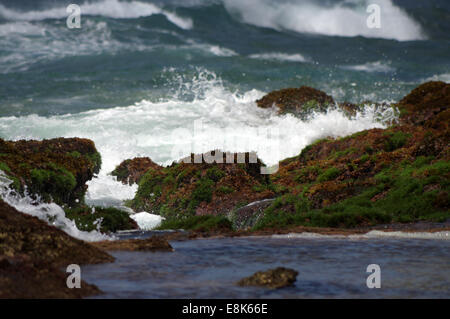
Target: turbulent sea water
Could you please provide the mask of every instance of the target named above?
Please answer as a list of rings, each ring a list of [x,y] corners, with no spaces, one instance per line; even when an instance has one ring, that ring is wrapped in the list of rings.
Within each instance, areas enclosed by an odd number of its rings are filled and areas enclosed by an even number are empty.
[[[192,152],[203,152],[218,148],[228,151],[256,151],[265,163],[272,165],[285,158],[296,155],[314,140],[328,136],[343,136],[369,128],[385,126],[382,120],[395,120],[395,114],[389,109],[381,114],[368,104],[367,110],[350,120],[336,110],[314,116],[306,122],[289,115],[279,116],[274,110],[258,109],[254,101],[274,89],[307,85],[325,91],[340,102],[390,102],[398,100],[419,84],[429,80],[450,81],[450,2],[446,0],[411,1],[401,0],[118,0],[77,1],[81,8],[81,29],[69,29],[66,24],[66,0],[0,0],[0,137],[6,139],[40,139],[58,137],[85,137],[94,140],[103,158],[102,171],[89,184],[87,200],[90,204],[120,206],[123,200],[132,198],[138,186],[123,186],[107,174],[123,160],[137,156],[148,156],[160,164],[168,164]],[[177,251],[188,254],[206,245],[212,253],[211,258],[217,258],[216,250],[230,251],[227,269],[217,271],[232,280],[232,257],[255,249],[262,254],[248,255],[257,262],[276,252],[286,256],[293,249],[292,242],[240,240],[241,249],[231,251],[229,240],[202,241],[176,244]],[[79,232],[57,205],[35,204],[28,198],[18,198],[8,190],[8,181],[0,180],[2,198],[20,210],[44,218],[51,212],[70,235],[89,240],[103,239],[102,234]],[[352,292],[340,290],[340,284],[324,290],[312,279],[308,282],[310,295],[352,296]],[[381,29],[369,29],[366,24],[368,3],[381,5]],[[315,267],[335,245],[332,239],[322,251],[310,238],[310,250],[318,254],[308,267]],[[161,296],[183,296],[190,292],[189,284],[180,277],[179,286],[161,292]],[[197,296],[211,296],[223,283],[217,283],[206,274],[198,274],[200,282],[210,282],[209,290],[200,289]],[[137,268],[149,258],[144,255],[136,259],[136,264],[119,264],[128,254],[122,254],[114,267]],[[441,250],[448,247],[448,241],[436,243],[431,253],[438,263],[449,262],[438,257]],[[359,256],[365,244],[357,244],[356,251],[341,251],[337,254],[346,260]],[[443,296],[442,286],[427,285],[429,296]],[[237,293],[232,289],[222,292],[227,296],[254,296],[254,290]],[[376,250],[389,244],[389,240],[369,244]],[[125,282],[103,281],[107,290]],[[139,292],[139,286],[131,291],[111,295],[130,296]],[[416,264],[433,278],[435,269]],[[148,272],[146,278],[164,278],[164,274]],[[404,244],[406,251],[413,251],[409,241]],[[102,288],[102,276],[93,277]],[[299,294],[295,289],[287,292],[288,296]],[[173,268],[174,273],[190,270]],[[265,244],[274,249],[264,252]],[[414,286],[402,295],[410,295]],[[434,244],[424,241],[424,248]],[[167,255],[168,264],[175,257]],[[141,295],[155,297],[147,291]],[[294,257],[287,264],[297,262]]]
[[[121,200],[133,197],[136,187],[123,187],[106,175],[122,160],[138,156],[148,156],[158,163],[168,164],[191,152],[207,151],[218,148],[234,151],[255,151],[268,164],[274,164],[281,159],[298,154],[305,146],[319,138],[327,136],[341,136],[364,129],[383,126],[375,120],[380,116],[369,110],[350,121],[336,111],[304,122],[290,116],[276,116],[272,110],[259,110],[253,102],[271,90],[308,85],[325,91],[339,101],[361,102],[366,101],[388,102],[398,100],[418,84],[430,79],[450,81],[450,3],[445,0],[418,1],[394,0],[369,1],[381,5],[381,29],[371,29],[366,26],[368,0],[245,0],[115,0],[81,1],[81,29],[69,29],[66,24],[66,2],[58,0],[0,0],[0,137],[8,139],[37,139],[57,137],[86,137],[94,140],[103,157],[103,168],[99,178],[90,183],[88,200],[96,204],[118,205]],[[268,139],[269,131],[277,131]]]

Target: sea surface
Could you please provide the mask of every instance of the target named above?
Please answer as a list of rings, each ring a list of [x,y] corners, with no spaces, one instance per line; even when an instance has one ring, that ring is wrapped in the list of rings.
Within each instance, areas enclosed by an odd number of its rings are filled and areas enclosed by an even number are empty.
[[[250,238],[205,239],[171,243],[175,252],[111,252],[117,261],[110,264],[84,266],[81,271],[83,279],[98,286],[104,293],[94,298],[279,298],[450,298],[450,241],[436,235],[433,239],[411,238],[380,238],[378,234],[348,237],[307,234],[293,234],[280,236]],[[238,287],[235,282],[260,270],[266,270],[282,266],[290,268],[300,272],[293,286],[275,290],[258,287]],[[367,272],[367,267],[372,264],[379,264],[381,277],[381,288],[368,289],[366,282],[368,277],[373,272]]]

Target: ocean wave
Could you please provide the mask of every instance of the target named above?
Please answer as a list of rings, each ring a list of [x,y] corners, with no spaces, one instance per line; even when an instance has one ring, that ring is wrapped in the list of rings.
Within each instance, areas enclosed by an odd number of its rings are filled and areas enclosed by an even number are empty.
[[[0,73],[19,72],[28,70],[30,66],[34,65],[40,62],[63,58],[69,56],[96,55],[104,52],[108,52],[108,54],[114,54],[120,50],[125,49],[132,49],[136,51],[142,51],[150,48],[138,43],[131,45],[117,41],[112,37],[110,29],[106,21],[95,22],[90,20],[86,20],[83,25],[83,32],[76,34],[71,33],[69,29],[56,26],[46,25],[36,22],[15,22],[0,25],[0,43],[3,53],[0,57]]]
[[[303,55],[296,53],[298,54],[289,54],[283,53],[277,52],[279,53],[269,53],[253,54],[248,56],[253,59],[264,60],[272,60],[286,62],[309,62],[309,59],[305,58]]]
[[[116,182],[108,175],[122,160],[139,156],[148,156],[160,164],[169,164],[191,153],[202,153],[218,148],[234,152],[256,151],[261,159],[268,165],[272,165],[285,158],[297,155],[305,147],[318,139],[330,136],[345,136],[365,129],[386,127],[379,120],[379,115],[375,108],[367,108],[366,112],[358,114],[350,120],[339,110],[331,110],[325,114],[317,114],[308,121],[304,121],[291,115],[278,116],[275,110],[257,108],[255,101],[263,96],[264,92],[252,90],[243,93],[231,92],[224,86],[222,79],[214,73],[201,68],[194,77],[189,79],[179,75],[177,80],[177,69],[167,69],[168,81],[179,82],[179,87],[174,93],[171,99],[156,101],[143,100],[130,106],[93,110],[81,113],[46,117],[35,115],[0,118],[0,135],[7,139],[39,139],[57,137],[82,137],[92,139],[102,156],[103,162],[99,177],[89,182],[87,198],[91,203],[109,198],[109,200],[121,200],[133,197],[136,190]],[[186,100],[186,94],[193,95],[190,100]]]
[[[375,62],[369,62],[364,64],[356,65],[345,66],[341,66],[342,69],[365,72],[373,73],[377,72],[382,73],[387,73],[394,72],[395,68],[392,67],[387,64],[386,64],[379,61]]]
[[[435,81],[442,81],[448,83],[450,83],[450,73],[443,73],[445,74],[440,74],[434,75],[423,80],[420,82]]]
[[[154,4],[145,2],[135,1],[130,2],[115,0],[103,0],[98,2],[86,2],[80,5],[81,11],[81,15],[88,15],[101,16],[119,19],[130,19],[150,16],[158,14],[162,14],[172,23],[182,29],[192,29],[193,25],[192,19],[179,16],[172,12],[163,9]],[[50,8],[45,10],[21,12],[6,7],[0,4],[0,16],[7,20],[20,21],[36,21],[48,19],[58,19],[67,18],[68,14],[65,7]]]
[[[335,36],[353,37],[360,36],[371,38],[377,38],[394,39],[400,41],[421,40],[425,39],[424,33],[420,24],[412,19],[405,11],[393,4],[392,0],[378,0],[374,1],[364,0],[352,0],[342,1],[333,5],[320,5],[316,1],[308,0],[300,2],[290,1],[277,2],[270,0],[223,0],[226,8],[231,14],[236,16],[244,22],[261,27],[271,28],[277,30],[288,30],[296,32]],[[368,28],[366,23],[369,14],[365,11],[369,4],[379,4],[382,12],[380,29]]]

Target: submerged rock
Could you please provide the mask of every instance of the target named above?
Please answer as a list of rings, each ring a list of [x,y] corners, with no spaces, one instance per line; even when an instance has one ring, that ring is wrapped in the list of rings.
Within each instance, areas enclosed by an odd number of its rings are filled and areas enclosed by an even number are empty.
[[[153,236],[146,239],[134,239],[114,241],[105,241],[93,243],[96,247],[108,251],[150,251],[148,252],[165,251],[169,252],[174,251],[172,247],[167,240],[167,239],[161,236]]]
[[[257,272],[250,277],[244,278],[237,283],[240,286],[260,286],[275,289],[291,286],[296,280],[298,273],[297,271],[287,268],[282,267],[278,267],[278,268],[265,271],[261,271]]]
[[[335,104],[335,103],[332,97],[321,91],[307,86],[303,86],[299,88],[291,88],[274,91],[266,95],[261,99],[256,101],[257,105],[262,108],[270,108],[274,106],[278,108],[278,113],[281,114],[291,113],[303,118],[305,118],[313,112],[326,112],[329,107]]]
[[[129,159],[124,161],[115,168],[111,175],[116,176],[118,181],[122,182],[123,184],[127,184],[131,185],[136,183],[137,185],[143,176],[150,168],[158,169],[162,167],[155,163],[148,157],[141,157],[139,158]]]
[[[114,258],[105,252],[87,243],[71,237],[62,231],[49,225],[35,217],[29,216],[21,213],[0,200],[0,298],[77,298],[100,293],[99,288],[82,282],[81,289],[69,289],[66,284],[67,274],[60,269],[72,264],[95,264],[115,261]]]

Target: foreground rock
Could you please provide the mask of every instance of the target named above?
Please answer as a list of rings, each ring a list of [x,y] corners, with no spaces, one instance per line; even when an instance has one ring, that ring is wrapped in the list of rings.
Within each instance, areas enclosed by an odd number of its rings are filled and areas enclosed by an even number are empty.
[[[287,268],[282,267],[278,267],[278,268],[265,271],[260,271],[249,277],[245,278],[236,283],[240,286],[258,286],[265,287],[273,289],[277,289],[289,286],[291,286],[296,280],[298,273],[297,271]]]
[[[150,252],[165,251],[170,252],[174,250],[165,237],[155,236],[151,237],[146,239],[136,239],[113,241],[106,241],[93,243],[93,245],[103,250],[110,251],[146,251]]]
[[[122,182],[124,184],[130,184],[128,185],[138,184],[145,173],[151,168],[157,170],[162,167],[155,163],[148,157],[139,157],[141,158],[128,159],[119,164],[111,174],[112,176],[116,176],[118,181]]]
[[[98,287],[82,282],[81,289],[68,289],[66,285],[67,274],[60,268],[64,269],[71,264],[94,264],[111,262],[115,259],[105,252],[82,241],[71,237],[59,229],[55,228],[36,218],[21,213],[0,200],[0,298],[78,298],[99,293]]]

